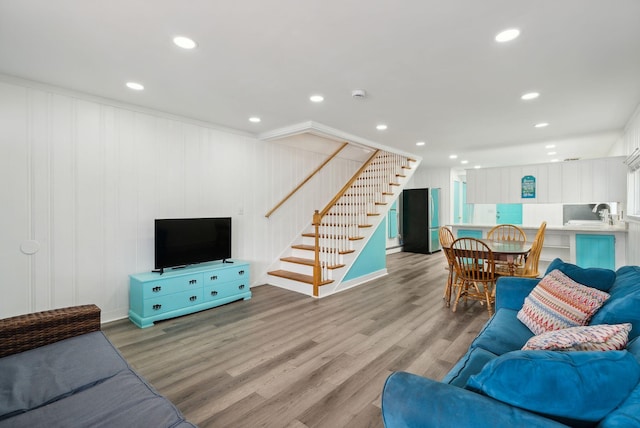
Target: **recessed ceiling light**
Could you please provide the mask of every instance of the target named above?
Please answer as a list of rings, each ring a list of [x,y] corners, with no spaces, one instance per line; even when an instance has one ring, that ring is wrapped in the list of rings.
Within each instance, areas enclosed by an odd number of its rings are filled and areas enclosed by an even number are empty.
[[[462,159],[461,164],[468,164],[469,161],[467,160],[463,160]]]
[[[197,43],[191,39],[187,37],[183,36],[177,36],[173,38],[173,40],[174,44],[184,49],[193,49],[197,47]]]
[[[507,42],[513,40],[519,36],[520,35],[520,31],[515,28],[511,28],[513,29],[508,29],[503,31],[499,33],[495,36],[495,41],[500,42]]]
[[[482,167],[480,165],[476,165],[475,164],[474,169],[479,169]]]
[[[559,159],[553,158],[555,159],[551,159],[550,162],[559,162]]]
[[[250,116],[249,121],[253,123],[257,123],[261,122],[261,119],[258,117],[257,117],[253,116],[255,117],[251,117]]]
[[[449,159],[457,159],[458,156],[454,154],[453,154],[449,156]]]
[[[556,153],[555,151],[551,151],[546,154],[552,156],[557,154]]]
[[[135,82],[127,82],[126,85],[129,88],[133,90],[139,91],[144,90],[144,86],[142,84]]]
[[[555,148],[556,147],[555,144],[548,144],[544,147],[547,149]]]
[[[541,95],[537,92],[530,92],[522,95],[521,98],[523,100],[530,100],[538,98]]]
[[[376,129],[379,130],[385,130],[389,127],[385,124],[380,124],[376,126]]]
[[[541,123],[535,124],[534,127],[539,128],[541,128],[549,126],[549,123],[543,122]]]
[[[318,103],[324,101],[324,97],[321,95],[313,95],[309,98],[311,102]]]
[[[425,142],[423,141],[418,141],[420,142],[416,142],[416,146],[424,146],[425,144]]]

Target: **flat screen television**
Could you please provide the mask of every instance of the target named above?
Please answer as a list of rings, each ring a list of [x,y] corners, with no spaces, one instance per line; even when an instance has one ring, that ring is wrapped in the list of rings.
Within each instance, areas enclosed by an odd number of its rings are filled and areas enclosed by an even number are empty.
[[[167,268],[176,268],[198,263],[220,260],[224,262],[231,258],[231,217],[221,218],[197,218],[155,219],[155,269],[161,273]]]

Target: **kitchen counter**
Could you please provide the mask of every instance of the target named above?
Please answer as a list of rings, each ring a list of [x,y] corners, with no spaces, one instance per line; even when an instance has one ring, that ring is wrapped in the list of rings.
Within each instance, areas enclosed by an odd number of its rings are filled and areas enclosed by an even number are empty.
[[[613,249],[605,254],[611,257],[611,252],[615,252],[612,262],[616,269],[626,264],[626,249],[627,229],[626,224],[610,225],[596,223],[547,226],[539,264],[539,271],[543,273],[551,261],[557,257],[569,263],[580,264],[577,259],[583,259],[584,251],[603,251],[595,245],[580,246],[579,242],[585,238],[598,240],[608,239]],[[481,237],[486,237],[488,232],[496,224],[457,224],[448,226],[453,230],[454,236],[477,234]],[[540,225],[518,225],[525,231],[528,240],[532,241]]]
[[[578,224],[564,225],[547,225],[546,229],[547,231],[552,230],[569,231],[589,233],[609,233],[616,232],[627,233],[627,227],[625,223],[617,225],[613,225],[604,224],[595,226],[591,224],[585,225]],[[447,225],[448,227],[453,228],[477,229],[488,230],[497,225],[494,224],[457,224],[453,225]],[[538,229],[540,225],[517,225],[526,231]],[[528,232],[526,236],[530,236]]]

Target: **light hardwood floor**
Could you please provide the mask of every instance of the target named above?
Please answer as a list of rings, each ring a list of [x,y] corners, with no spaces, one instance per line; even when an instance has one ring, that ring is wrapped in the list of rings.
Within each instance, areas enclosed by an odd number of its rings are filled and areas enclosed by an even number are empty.
[[[105,324],[102,329],[134,368],[182,411],[189,421],[201,427],[382,427],[380,396],[385,379],[394,371],[403,370],[439,380],[462,355],[488,318],[487,310],[477,303],[461,304],[455,314],[443,305],[442,294],[446,277],[444,257],[440,252],[433,255],[397,253],[387,256],[388,276],[320,300],[267,285],[252,288],[252,299],[161,322],[147,329],[139,329],[126,320]]]

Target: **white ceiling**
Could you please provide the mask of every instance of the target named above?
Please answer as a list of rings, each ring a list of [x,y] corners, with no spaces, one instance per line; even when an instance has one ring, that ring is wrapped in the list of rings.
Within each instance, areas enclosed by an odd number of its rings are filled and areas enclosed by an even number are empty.
[[[640,102],[640,0],[235,0],[0,0],[0,73],[20,77],[201,120],[260,136],[300,123],[314,122],[375,143],[423,156],[423,165],[458,166],[461,159],[485,166],[547,162],[550,158],[544,146],[553,141],[557,159],[605,156]],[[493,40],[499,30],[517,26],[522,36],[502,45]],[[175,35],[188,35],[200,45],[193,51],[184,51],[171,43]],[[146,90],[137,93],[123,86],[128,80],[143,83]],[[520,95],[533,90],[542,93],[536,101],[521,102]],[[318,92],[326,97],[322,104],[310,103],[309,96]],[[368,98],[351,98],[353,89],[366,89]],[[263,118],[259,125],[247,121],[252,114]],[[537,122],[550,122],[547,128],[533,128]],[[375,129],[377,123],[387,123],[387,131]],[[427,141],[424,147],[416,147],[416,141]],[[455,152],[457,160],[448,159]]]

